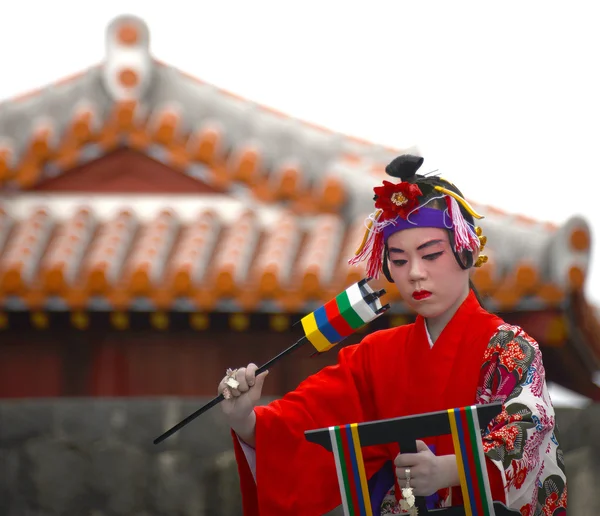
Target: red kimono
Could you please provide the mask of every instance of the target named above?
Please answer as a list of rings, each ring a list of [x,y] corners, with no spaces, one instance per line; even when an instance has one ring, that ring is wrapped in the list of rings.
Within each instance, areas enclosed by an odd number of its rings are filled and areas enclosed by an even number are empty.
[[[431,348],[424,320],[420,315],[413,324],[375,332],[365,337],[361,343],[340,349],[338,364],[326,368],[302,382],[297,389],[269,405],[256,407],[256,482],[238,440],[234,438],[235,451],[239,469],[245,516],[274,516],[289,515],[316,516],[326,514],[341,503],[333,455],[320,446],[307,442],[304,430],[424,413],[475,404],[484,354],[492,337],[503,323],[501,318],[484,311],[472,291]],[[393,460],[399,451],[397,444],[363,448],[366,472],[369,478],[388,461]],[[454,454],[451,436],[425,440],[428,445],[435,445],[436,455]],[[504,491],[498,467],[488,467],[494,498],[502,500]],[[452,488],[453,503],[461,502],[460,487]]]

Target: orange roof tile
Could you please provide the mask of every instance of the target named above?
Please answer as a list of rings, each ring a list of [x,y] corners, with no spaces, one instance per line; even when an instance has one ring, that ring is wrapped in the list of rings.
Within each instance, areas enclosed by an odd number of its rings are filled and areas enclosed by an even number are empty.
[[[235,301],[260,312],[268,301],[283,309],[308,307],[313,300],[324,300],[364,276],[364,264],[357,267],[346,264],[360,243],[365,228],[364,215],[348,220],[337,214],[299,215],[283,208],[273,210],[233,198],[228,203],[208,194],[203,197],[190,197],[188,203],[151,198],[156,205],[148,212],[143,199],[129,198],[127,205],[114,205],[107,213],[105,205],[109,198],[98,196],[79,206],[77,198],[45,198],[45,204],[35,195],[6,202],[0,216],[0,286],[5,295],[23,297],[36,293],[36,302],[61,297],[79,307],[93,296],[101,296],[125,308],[143,296],[167,309],[181,297],[204,309],[225,302]],[[572,231],[589,231],[580,220],[567,231],[564,226],[555,231],[527,222],[517,232],[513,226],[503,231],[489,219],[489,239],[485,251],[490,261],[472,272],[474,283],[491,304],[502,310],[517,310],[532,304],[550,307],[565,302],[569,293],[583,290],[589,260],[589,250],[572,249],[568,244]],[[388,288],[390,298],[398,299],[397,291],[382,278],[381,285]],[[536,245],[524,250],[528,233]],[[397,310],[403,310],[400,299]]]

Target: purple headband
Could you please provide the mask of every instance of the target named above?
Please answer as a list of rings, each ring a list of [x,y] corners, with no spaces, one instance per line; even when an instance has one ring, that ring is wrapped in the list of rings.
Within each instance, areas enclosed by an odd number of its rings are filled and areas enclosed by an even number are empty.
[[[385,243],[391,235],[401,230],[419,227],[430,227],[444,229],[453,229],[454,225],[452,219],[447,210],[442,210],[424,207],[420,207],[417,211],[412,213],[408,216],[408,220],[398,217],[391,223],[383,227],[383,234]]]

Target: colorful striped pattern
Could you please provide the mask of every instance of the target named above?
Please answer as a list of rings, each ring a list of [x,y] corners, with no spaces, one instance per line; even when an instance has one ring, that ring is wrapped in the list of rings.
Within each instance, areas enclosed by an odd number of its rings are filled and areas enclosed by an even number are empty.
[[[448,410],[448,414],[457,462],[464,502],[465,516],[494,516],[493,503],[482,444],[481,433],[476,407],[463,407]]]
[[[356,283],[316,310],[302,318],[301,322],[307,339],[315,348],[319,352],[326,352],[352,333],[378,316],[366,301],[358,283]],[[374,292],[365,284],[366,294]],[[375,307],[381,307],[378,299]]]
[[[373,516],[360,440],[356,423],[348,425],[329,427],[329,432],[335,461],[343,508],[345,516]]]

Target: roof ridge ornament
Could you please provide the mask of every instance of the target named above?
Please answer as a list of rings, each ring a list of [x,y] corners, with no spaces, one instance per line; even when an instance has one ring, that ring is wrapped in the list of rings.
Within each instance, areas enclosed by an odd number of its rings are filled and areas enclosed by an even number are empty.
[[[102,81],[107,91],[115,102],[141,100],[149,86],[154,62],[149,51],[149,28],[141,18],[130,15],[116,17],[109,25],[106,34],[106,57],[102,69]]]

